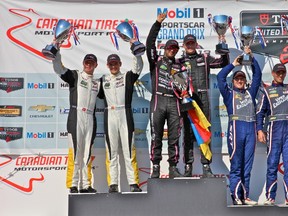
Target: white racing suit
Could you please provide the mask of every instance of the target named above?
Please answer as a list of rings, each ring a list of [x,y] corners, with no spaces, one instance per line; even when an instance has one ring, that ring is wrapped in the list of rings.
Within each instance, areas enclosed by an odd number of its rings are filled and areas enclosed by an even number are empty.
[[[125,73],[120,72],[116,75],[109,74],[103,76],[101,82],[102,87],[98,98],[103,98],[105,103],[104,120],[105,141],[106,149],[106,160],[107,178],[108,186],[115,184],[118,185],[119,170],[118,166],[119,160],[119,154],[118,152],[120,143],[121,141],[123,155],[125,163],[126,173],[127,179],[129,184],[139,184],[138,167],[136,157],[136,152],[134,140],[134,124],[133,115],[131,107],[133,88],[135,82],[138,78],[143,68],[142,56],[134,57],[133,62],[133,69]]]
[[[91,186],[91,149],[96,133],[96,119],[95,114],[96,98],[98,94],[100,85],[100,80],[95,78],[94,75],[89,75],[84,72],[80,72],[76,70],[71,70],[64,67],[61,61],[61,56],[59,51],[53,61],[53,67],[56,74],[58,74],[61,79],[69,84],[69,92],[70,108],[67,122],[68,140],[69,149],[68,158],[67,173],[66,184],[67,188],[74,187],[74,186],[80,189],[84,189]]]

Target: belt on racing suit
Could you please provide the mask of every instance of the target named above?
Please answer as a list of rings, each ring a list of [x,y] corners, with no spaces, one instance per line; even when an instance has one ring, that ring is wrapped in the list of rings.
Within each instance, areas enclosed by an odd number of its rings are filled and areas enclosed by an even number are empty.
[[[105,107],[105,109],[118,110],[122,109],[131,108],[131,105],[113,105],[111,106]]]
[[[208,89],[197,89],[197,92],[208,92]]]
[[[286,114],[280,114],[276,115],[270,115],[269,118],[269,122],[281,120],[288,120],[288,115]]]
[[[74,105],[72,105],[71,108],[79,110],[87,113],[88,114],[92,114],[95,112],[91,110],[90,110],[85,107],[78,107]]]
[[[157,95],[159,95],[167,97],[175,97],[175,95],[163,93],[161,92],[156,92]]]
[[[235,115],[235,114],[233,115],[229,115],[229,121],[238,120],[249,122],[257,121],[256,120],[256,119],[255,115],[251,116]]]

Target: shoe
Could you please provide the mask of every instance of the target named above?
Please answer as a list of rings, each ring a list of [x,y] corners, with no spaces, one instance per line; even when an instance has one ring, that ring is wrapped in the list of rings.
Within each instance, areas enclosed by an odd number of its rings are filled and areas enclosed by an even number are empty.
[[[109,187],[109,193],[118,193],[118,185],[116,184],[111,184]]]
[[[142,189],[137,185],[139,184],[131,184],[130,187],[130,191],[133,192],[142,192]]]
[[[250,199],[251,198],[247,198],[242,201],[244,203],[242,204],[249,205],[258,205],[258,203],[257,202]]]
[[[185,171],[183,175],[185,177],[192,177],[192,168],[193,170],[192,164],[186,164],[185,167]]]
[[[235,205],[243,205],[243,203],[241,199],[235,198],[233,198],[235,197],[231,195],[232,201],[234,206]]]
[[[288,205],[288,200],[286,200],[285,203],[285,205]]]
[[[233,200],[233,205],[243,205],[242,201],[240,199],[236,198],[234,199]]]
[[[160,174],[160,165],[156,164],[154,165],[153,166],[153,171],[151,175],[151,178],[159,178]]]
[[[170,166],[169,169],[169,178],[182,177],[184,176],[181,174],[176,166]]]
[[[275,200],[271,198],[268,198],[264,203],[264,205],[274,205],[275,204]]]
[[[234,205],[243,205],[243,202],[240,200],[242,199],[236,198],[232,195],[231,196],[233,204]]]
[[[84,189],[80,189],[80,193],[95,193],[98,191],[90,186],[89,187]]]
[[[203,178],[214,178],[215,176],[212,172],[209,164],[204,164],[203,167]]]
[[[71,187],[70,188],[70,193],[78,193],[78,188],[75,186]]]

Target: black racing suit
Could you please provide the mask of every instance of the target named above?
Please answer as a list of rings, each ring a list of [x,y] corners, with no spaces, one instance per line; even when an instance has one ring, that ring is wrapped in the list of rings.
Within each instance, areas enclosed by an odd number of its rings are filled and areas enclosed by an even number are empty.
[[[209,82],[210,68],[221,68],[229,64],[229,54],[223,55],[219,58],[214,57],[209,55],[209,51],[205,51],[201,54],[196,53],[191,55],[185,55],[179,60],[181,63],[186,65],[188,72],[188,76],[192,81],[193,87],[192,91],[190,88],[189,92],[194,91],[192,97],[198,104],[202,110],[208,120],[210,121],[210,117],[209,94],[208,95],[209,87]],[[183,144],[184,152],[184,157],[183,159],[186,164],[192,164],[194,161],[194,153],[193,151],[194,145],[193,145],[196,140],[190,124],[190,120],[188,119],[187,112],[182,112],[181,114],[183,118],[184,130],[184,140]],[[201,164],[209,164],[212,162],[212,158],[210,161],[205,158],[201,151]]]
[[[168,133],[168,161],[170,166],[176,166],[179,160],[179,139],[181,130],[181,119],[178,99],[174,94],[173,90],[170,84],[170,80],[169,75],[171,74],[171,70],[180,71],[181,65],[174,60],[176,59],[169,59],[166,57],[159,57],[157,54],[155,43],[158,33],[162,25],[157,20],[152,26],[146,41],[147,55],[149,63],[152,83],[152,97],[150,103],[150,115],[151,137],[151,147],[150,158],[153,164],[159,164],[162,159],[162,143],[165,121],[167,119]]]

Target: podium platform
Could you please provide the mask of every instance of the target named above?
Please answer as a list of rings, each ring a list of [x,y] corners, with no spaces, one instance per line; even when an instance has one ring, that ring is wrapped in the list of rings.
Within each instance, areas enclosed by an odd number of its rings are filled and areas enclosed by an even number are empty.
[[[173,216],[177,215],[202,216],[239,216],[244,216],[254,215],[269,216],[273,215],[282,216],[287,216],[288,212],[288,207],[270,206],[227,206],[227,187],[225,178],[200,178],[196,179],[190,178],[181,178],[179,179],[148,179],[147,192],[135,193],[119,193],[111,194],[107,193],[87,194],[70,194],[68,199],[68,215],[71,216]]]

